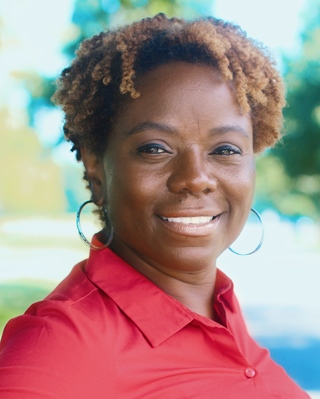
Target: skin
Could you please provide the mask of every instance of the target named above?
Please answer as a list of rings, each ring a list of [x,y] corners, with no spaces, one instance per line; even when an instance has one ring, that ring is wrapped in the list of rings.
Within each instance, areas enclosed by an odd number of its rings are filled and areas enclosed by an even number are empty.
[[[141,95],[138,99],[128,101],[116,118],[103,159],[98,159],[83,147],[82,157],[92,184],[94,197],[98,205],[105,204],[115,235],[110,247],[131,265],[145,275],[166,292],[194,311],[206,317],[214,318],[212,307],[216,269],[216,259],[239,235],[250,211],[255,183],[255,167],[251,115],[241,113],[232,84],[223,81],[217,70],[209,66],[175,62],[155,68],[140,79],[137,87]],[[173,219],[186,217],[207,217],[207,219]]]

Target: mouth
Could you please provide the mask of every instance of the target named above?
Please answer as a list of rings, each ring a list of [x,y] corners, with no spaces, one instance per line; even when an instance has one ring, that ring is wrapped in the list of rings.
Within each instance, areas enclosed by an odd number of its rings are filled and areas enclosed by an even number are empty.
[[[168,216],[158,215],[158,217],[161,221],[163,225],[166,229],[172,233],[177,234],[181,236],[197,237],[201,237],[210,236],[218,227],[221,214],[214,215],[206,215],[201,215],[185,216],[187,215],[179,216]]]
[[[210,222],[216,218],[216,216],[206,216],[186,217],[165,217],[160,215],[159,218],[164,221],[167,222],[178,223],[188,225],[192,224],[193,225],[199,225],[206,224]]]

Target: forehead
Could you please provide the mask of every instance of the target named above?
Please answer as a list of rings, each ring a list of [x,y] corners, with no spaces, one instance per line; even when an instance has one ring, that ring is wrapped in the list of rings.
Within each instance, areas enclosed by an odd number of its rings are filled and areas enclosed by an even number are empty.
[[[113,136],[136,130],[142,124],[158,123],[170,126],[171,130],[183,133],[192,132],[192,134],[208,132],[214,129],[223,129],[227,126],[241,126],[242,130],[248,132],[247,136],[252,136],[252,124],[250,115],[242,113],[236,97],[235,90],[232,83],[225,82],[218,70],[206,65],[195,65],[183,62],[175,62],[157,67],[140,78],[137,84],[137,88],[140,93],[140,97],[136,99],[130,99],[120,111],[113,126]]]
[[[142,76],[137,81],[137,88],[140,93],[157,89],[165,88],[169,85],[172,89],[177,88],[182,85],[187,85],[196,89],[204,89],[209,81],[216,84],[223,84],[224,81],[220,72],[217,68],[202,64],[196,64],[178,61],[161,65],[153,69]]]
[[[238,103],[234,86],[232,82],[225,82],[219,70],[214,67],[202,64],[198,65],[184,62],[173,62],[171,63],[162,65],[155,68],[138,79],[136,87],[140,94],[139,98],[126,101],[121,113],[121,117],[125,117],[130,112],[143,117],[151,113],[169,117],[174,112],[187,117],[189,112],[194,110],[201,116],[209,115],[221,111],[229,110],[230,114],[242,114],[241,109]]]

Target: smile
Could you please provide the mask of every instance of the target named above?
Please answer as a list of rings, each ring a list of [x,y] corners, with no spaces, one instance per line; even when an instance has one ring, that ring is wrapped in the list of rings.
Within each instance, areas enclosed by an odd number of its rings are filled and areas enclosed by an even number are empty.
[[[188,224],[199,225],[208,223],[212,221],[215,217],[213,216],[208,216],[188,217],[173,217],[167,218],[163,216],[159,216],[161,219],[167,222],[179,223],[184,224]]]
[[[158,215],[158,217],[162,223],[166,230],[168,230],[175,234],[178,234],[183,236],[198,237],[211,235],[218,227],[221,214],[214,216],[189,216],[169,217]]]

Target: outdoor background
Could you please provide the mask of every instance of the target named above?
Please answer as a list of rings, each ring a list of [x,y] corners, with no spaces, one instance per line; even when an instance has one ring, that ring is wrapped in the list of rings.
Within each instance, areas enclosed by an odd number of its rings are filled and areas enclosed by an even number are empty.
[[[22,312],[33,302],[42,298],[67,274],[73,265],[87,256],[88,250],[78,237],[74,221],[77,207],[90,196],[83,187],[81,166],[76,163],[68,145],[62,138],[63,115],[49,102],[54,90],[53,83],[61,70],[69,64],[80,41],[104,29],[160,12],[189,18],[204,14],[211,15],[236,22],[253,37],[270,47],[286,80],[288,105],[285,111],[286,122],[284,139],[276,147],[257,158],[258,173],[255,208],[261,212],[266,229],[264,245],[258,253],[248,257],[240,257],[230,253],[222,254],[218,264],[233,280],[251,332],[260,343],[270,349],[272,355],[302,387],[310,391],[313,398],[319,397],[320,387],[320,156],[320,0],[199,0],[195,1],[177,0],[0,0],[0,333],[8,319]],[[242,235],[253,242],[259,231],[255,223],[249,222]],[[87,235],[100,227],[93,225],[93,216],[88,212],[85,216],[84,228]]]

